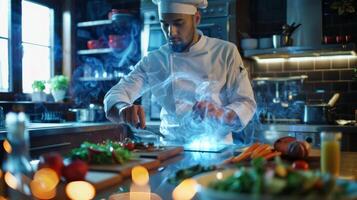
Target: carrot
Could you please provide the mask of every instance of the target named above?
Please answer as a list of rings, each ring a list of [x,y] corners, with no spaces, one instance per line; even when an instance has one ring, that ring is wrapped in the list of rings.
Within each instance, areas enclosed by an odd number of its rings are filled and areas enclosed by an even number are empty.
[[[242,152],[252,152],[261,145],[259,144],[261,143],[255,143],[253,144],[244,151]]]
[[[269,148],[271,147],[267,144],[263,144],[261,145],[252,152],[252,157],[256,157],[256,155],[265,150],[268,148]]]
[[[265,158],[267,160],[268,160],[274,157],[279,156],[282,154],[281,152],[278,151],[272,152],[262,157]]]
[[[248,158],[254,150],[260,146],[260,144],[259,143],[255,143],[253,144],[239,154],[238,156],[232,157],[224,161],[224,163],[236,163]]]
[[[251,155],[252,159],[260,157],[263,157],[267,155],[272,152],[272,150],[269,146],[269,148],[266,148],[265,150],[258,152],[260,153],[253,154]]]
[[[250,158],[248,157],[252,154],[249,152],[244,152],[235,157],[230,160],[231,163],[237,163],[248,158]]]

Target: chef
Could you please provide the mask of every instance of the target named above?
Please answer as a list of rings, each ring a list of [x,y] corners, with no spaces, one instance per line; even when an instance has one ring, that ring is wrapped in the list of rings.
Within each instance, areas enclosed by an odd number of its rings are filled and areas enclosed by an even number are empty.
[[[161,121],[160,132],[165,135],[167,140],[171,140],[175,143],[185,143],[208,138],[218,141],[232,142],[232,133],[243,129],[251,119],[256,109],[256,104],[247,72],[235,44],[222,40],[206,36],[196,28],[202,19],[198,8],[207,8],[208,0],[152,0],[158,7],[160,21],[162,30],[168,42],[156,50],[151,52],[139,61],[132,72],[109,90],[104,99],[104,105],[107,118],[115,122],[126,123],[135,127],[145,128],[145,113],[142,106],[133,104],[134,101],[148,91],[152,93],[157,103],[163,107],[160,114]]]

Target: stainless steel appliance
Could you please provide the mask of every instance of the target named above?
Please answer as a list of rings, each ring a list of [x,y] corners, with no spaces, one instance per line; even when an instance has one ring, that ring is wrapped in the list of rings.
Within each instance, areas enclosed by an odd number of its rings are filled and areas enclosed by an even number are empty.
[[[201,10],[202,19],[198,29],[208,36],[230,41],[234,43],[236,42],[236,18],[235,14],[236,4],[236,0],[210,0],[206,9]],[[141,34],[141,52],[144,57],[148,52],[157,49],[162,45],[166,43],[165,37],[161,29],[159,18],[157,10],[157,6],[153,4],[151,0],[141,0],[141,13],[144,23]],[[152,120],[159,119],[161,107],[157,105],[151,95],[150,93],[143,96],[142,103],[144,106],[148,117]]]

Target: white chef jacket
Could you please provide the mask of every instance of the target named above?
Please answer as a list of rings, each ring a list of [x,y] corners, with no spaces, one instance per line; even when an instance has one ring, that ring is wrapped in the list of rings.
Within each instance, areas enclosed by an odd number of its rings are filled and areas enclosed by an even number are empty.
[[[197,43],[190,47],[189,52],[172,52],[167,44],[163,45],[160,49],[151,52],[137,63],[133,71],[127,76],[123,78],[114,86],[107,93],[104,100],[104,107],[106,112],[107,118],[112,121],[119,122],[118,114],[109,112],[112,107],[119,102],[123,106],[131,104],[139,97],[149,89],[162,109],[160,114],[161,122],[160,130],[169,139],[184,143],[198,138],[202,138],[206,137],[220,139],[222,142],[222,137],[226,137],[226,141],[231,142],[232,138],[230,131],[238,131],[245,127],[252,117],[256,109],[256,103],[248,75],[236,46],[232,43],[222,40],[205,36],[200,33],[201,37]],[[220,123],[212,121],[197,121],[192,118],[192,107],[199,100],[209,100],[220,106],[233,110],[239,118],[240,122],[235,128],[224,126]]]

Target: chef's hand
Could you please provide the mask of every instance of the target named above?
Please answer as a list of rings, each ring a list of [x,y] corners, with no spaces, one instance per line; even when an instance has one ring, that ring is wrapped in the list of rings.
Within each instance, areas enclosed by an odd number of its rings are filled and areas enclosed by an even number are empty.
[[[193,107],[193,112],[194,118],[198,119],[203,120],[206,118],[211,118],[217,121],[219,121],[229,126],[233,126],[239,122],[239,118],[233,110],[223,108],[219,106],[214,103],[207,101],[198,101]]]
[[[146,127],[145,116],[144,108],[142,106],[138,105],[128,105],[120,110],[119,113],[120,118],[123,119],[124,122],[127,123],[136,128],[140,128],[139,127],[143,129]]]

